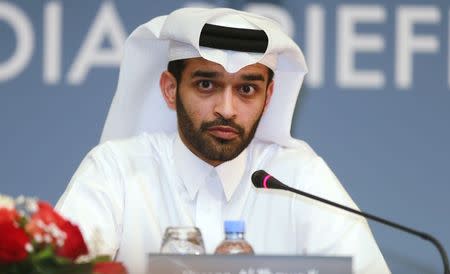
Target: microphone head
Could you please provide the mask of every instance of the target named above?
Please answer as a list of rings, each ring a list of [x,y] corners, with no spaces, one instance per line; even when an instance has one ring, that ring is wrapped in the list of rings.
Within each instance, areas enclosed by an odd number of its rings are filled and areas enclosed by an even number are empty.
[[[268,184],[264,185],[264,181],[268,182],[267,181],[267,179],[271,177],[266,171],[262,170],[257,170],[259,171],[256,171],[252,174],[251,178],[253,185],[257,188],[267,188],[267,185]]]
[[[271,189],[275,189],[290,190],[290,187],[287,186],[263,170],[258,170],[252,174],[252,178],[251,179],[253,183],[253,185],[257,188]]]

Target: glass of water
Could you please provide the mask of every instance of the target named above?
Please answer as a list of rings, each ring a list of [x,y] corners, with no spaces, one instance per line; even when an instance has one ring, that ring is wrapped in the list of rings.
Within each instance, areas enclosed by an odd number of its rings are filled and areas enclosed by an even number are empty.
[[[200,255],[205,254],[205,251],[202,236],[200,230],[196,227],[167,227],[165,232],[161,247],[160,252],[164,254],[187,254]]]

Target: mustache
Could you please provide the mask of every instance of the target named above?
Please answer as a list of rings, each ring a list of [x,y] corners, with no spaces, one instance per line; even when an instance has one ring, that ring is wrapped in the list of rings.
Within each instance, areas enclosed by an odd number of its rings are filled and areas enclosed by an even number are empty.
[[[244,132],[245,131],[243,127],[236,123],[232,120],[230,119],[226,119],[222,117],[220,117],[212,121],[202,123],[200,128],[202,131],[206,131],[208,128],[216,126],[226,126],[231,127],[238,132],[239,135],[242,135]]]

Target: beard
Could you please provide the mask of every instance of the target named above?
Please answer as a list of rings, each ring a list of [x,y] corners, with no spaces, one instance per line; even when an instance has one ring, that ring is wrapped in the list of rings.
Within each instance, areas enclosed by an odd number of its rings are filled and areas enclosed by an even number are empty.
[[[203,121],[198,129],[195,128],[194,123],[192,119],[187,112],[183,104],[177,89],[176,96],[176,104],[178,127],[180,132],[188,143],[205,159],[213,161],[218,161],[222,162],[231,160],[238,156],[249,144],[253,138],[263,113],[262,110],[248,132],[246,132],[244,128],[232,120],[221,117],[211,121]],[[229,140],[223,139],[210,135],[207,129],[214,126],[228,126],[233,128],[238,133],[236,138]]]

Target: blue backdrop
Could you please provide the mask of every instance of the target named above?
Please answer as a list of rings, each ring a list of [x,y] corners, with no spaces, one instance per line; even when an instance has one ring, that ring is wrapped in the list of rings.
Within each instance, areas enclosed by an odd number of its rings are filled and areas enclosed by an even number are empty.
[[[222,1],[194,2],[169,0],[159,3],[155,1],[45,1],[0,1],[0,193],[16,196],[22,194],[39,197],[55,204],[82,158],[97,143],[116,86],[123,40],[137,26],[153,17],[186,5],[223,6],[249,10],[270,16],[279,21],[304,50],[311,71],[301,92],[294,119],[292,135],[308,142],[329,164],[361,209],[368,211],[433,234],[450,250],[450,199],[450,180],[448,174],[450,159],[450,109],[449,4],[446,0],[314,1]],[[442,266],[437,251],[428,242],[376,224],[370,223],[382,251],[393,273],[442,273]]]

